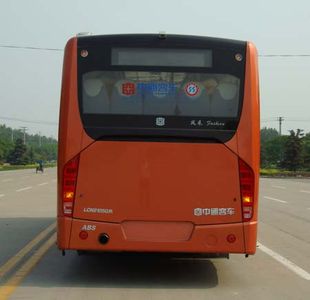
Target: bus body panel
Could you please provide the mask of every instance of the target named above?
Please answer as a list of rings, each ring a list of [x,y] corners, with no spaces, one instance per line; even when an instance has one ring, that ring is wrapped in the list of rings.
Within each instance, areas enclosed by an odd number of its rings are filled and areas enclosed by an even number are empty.
[[[250,221],[252,222],[248,222],[244,223],[244,233],[245,249],[245,253],[253,255],[254,254],[255,254],[257,247],[257,221]]]
[[[69,249],[103,251],[123,251],[146,252],[181,252],[204,253],[244,253],[245,249],[242,223],[211,225],[195,225],[189,240],[181,241],[175,241],[160,240],[157,233],[155,240],[150,240],[128,239],[124,233],[123,224],[115,223],[97,222],[93,221],[73,219]],[[103,245],[98,242],[98,234],[105,233],[111,237],[107,244]],[[82,229],[88,227],[94,229],[87,231],[89,237],[83,241],[79,236]],[[233,243],[228,242],[227,237],[232,234],[236,235],[236,241]],[[154,232],[146,231],[144,237],[148,234],[152,235]],[[141,228],[145,228],[142,221]],[[166,230],[170,230],[168,224]],[[156,230],[155,226],[152,230]]]
[[[121,222],[125,220],[155,220],[188,221],[198,224],[217,224],[242,222],[241,211],[237,156],[222,144],[163,143],[97,141],[81,152],[80,157],[76,194],[73,217],[80,219],[89,219],[99,221]]]
[[[57,245],[59,249],[69,249],[69,245],[71,236],[72,218],[62,217],[58,217],[57,220]]]
[[[58,176],[58,218],[57,241],[59,249],[93,250],[98,251],[139,251],[222,253],[240,253],[255,254],[256,248],[259,165],[259,98],[257,64],[257,53],[253,44],[247,44],[244,96],[241,118],[235,135],[224,144],[171,143],[94,141],[84,130],[79,111],[77,80],[77,38],[72,38],[66,45],[64,60],[59,129]],[[154,241],[128,240],[124,228],[126,222],[139,222],[143,220],[151,222],[163,231],[168,221],[179,223],[175,228],[181,228],[181,222],[191,222],[192,230],[189,240],[169,242],[162,238],[162,242]],[[104,189],[105,179],[109,181],[108,189],[110,194],[113,186],[116,191],[115,197],[119,199],[128,197],[124,190],[118,188],[116,179],[121,172],[123,189],[128,183],[124,179],[135,182],[136,189],[132,196],[139,196],[134,201],[136,209],[142,209],[140,214],[130,207],[124,208],[112,218],[109,214],[105,215],[84,213],[84,208],[102,208],[102,199],[96,195],[95,188]],[[254,215],[250,222],[242,222],[238,173],[223,176],[217,167],[222,163],[234,168],[238,172],[238,156],[253,169],[255,176]],[[80,164],[75,205],[73,218],[63,216],[62,205],[63,166],[71,159],[80,154]],[[212,220],[207,216],[195,217],[192,208],[221,208],[235,208],[235,215],[221,219],[217,217]],[[167,187],[160,168],[155,165],[162,160],[175,170],[168,172],[169,167],[164,168],[166,179],[177,177],[177,196],[171,201],[172,188]],[[108,169],[104,169],[104,164],[92,159],[89,166],[83,161],[89,155],[105,155]],[[113,236],[108,244],[101,246],[97,237],[102,233],[107,233]],[[135,161],[114,160],[119,165],[113,169],[113,157],[125,155],[135,156]],[[184,168],[191,169],[190,158],[195,165],[197,173],[192,176],[188,173],[184,176]],[[97,228],[88,232],[88,237],[85,241],[78,236],[84,228]],[[209,181],[218,188],[215,193],[207,189],[204,183]],[[177,155],[168,161],[164,155],[177,148]],[[184,200],[200,195],[192,207]],[[219,150],[226,154],[226,158],[223,162],[215,155]],[[162,199],[157,206],[146,199],[151,197]],[[233,233],[237,240],[233,243],[228,243],[227,236]],[[185,184],[190,179],[192,187],[198,188],[198,193],[194,189],[190,195],[190,188]],[[86,206],[80,198],[85,198],[85,192],[91,196]],[[219,202],[213,202],[214,197],[219,194],[226,199]],[[151,233],[147,230],[139,229],[143,237]],[[150,214],[150,209],[159,208],[158,214]],[[229,205],[233,195],[236,195],[235,205]],[[174,237],[188,235],[185,229]],[[167,193],[163,196],[160,190],[155,189],[156,184],[161,186],[161,190]],[[216,176],[209,174],[205,176],[204,170],[211,170]],[[183,145],[192,151],[192,156],[186,151],[182,149]],[[135,173],[131,174],[129,169],[135,165]],[[155,175],[155,182],[151,183],[150,175]],[[147,228],[143,222],[134,225]],[[208,154],[216,158],[207,160]],[[176,211],[175,207],[181,207],[181,212]],[[234,185],[232,192],[226,190]],[[119,202],[116,206],[118,211],[121,206]],[[206,200],[201,196],[208,193]],[[172,230],[170,224],[165,230]],[[183,200],[178,206],[178,198]],[[149,152],[150,156],[142,156]],[[182,157],[188,158],[183,162]],[[197,163],[201,159],[203,164]]]
[[[259,178],[260,156],[260,131],[259,122],[260,118],[259,101],[259,89],[258,72],[257,51],[255,47],[252,43],[248,43],[247,48],[246,66],[245,75],[245,84],[243,105],[241,117],[237,132],[238,146],[238,154],[242,160],[244,160],[253,170],[255,176],[254,201],[253,215],[251,222],[245,223],[245,241],[247,253],[254,254],[256,249],[257,224],[258,216],[258,204]]]
[[[77,39],[72,37],[68,42],[65,48],[62,79],[61,100],[59,120],[58,149],[58,177],[57,184],[58,192],[58,201],[62,200],[63,167],[70,159],[79,154],[81,150],[91,143],[94,139],[89,138],[84,131],[79,112],[78,101],[77,76],[71,76],[77,73]],[[58,202],[58,208],[57,215],[62,217],[62,203]]]

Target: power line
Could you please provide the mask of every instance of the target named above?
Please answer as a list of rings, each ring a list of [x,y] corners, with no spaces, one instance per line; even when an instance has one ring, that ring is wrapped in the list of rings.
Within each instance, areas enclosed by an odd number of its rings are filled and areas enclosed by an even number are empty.
[[[257,56],[261,57],[288,57],[286,58],[295,57],[310,57],[310,54],[264,54],[260,55]]]
[[[310,122],[310,119],[294,119],[286,118],[285,121],[290,122]],[[277,118],[274,118],[270,119],[262,119],[261,121],[262,123],[269,122],[279,122],[279,119]]]
[[[273,118],[269,119],[262,119],[259,121],[264,122],[270,122],[277,121],[277,119],[276,118]]]
[[[63,52],[63,49],[59,48],[52,48],[42,47],[28,46],[10,45],[6,45],[0,44],[0,48],[22,49],[27,50],[31,50],[54,51]],[[310,57],[310,54],[308,53],[294,54],[285,53],[281,53],[283,54],[260,54],[257,56],[262,57],[271,57],[269,58],[277,57],[281,58],[300,57]]]
[[[290,119],[286,119],[286,121],[291,122],[310,122],[310,119],[297,119],[299,120],[293,119],[295,120]]]
[[[1,48],[5,48],[18,49],[33,50],[37,50],[52,51],[59,51],[63,52],[63,49],[57,48],[48,48],[40,47],[26,46],[10,45],[0,45]]]
[[[41,124],[48,125],[57,126],[58,124],[59,123],[46,121],[38,120],[29,120],[17,118],[11,117],[6,117],[0,116],[0,118],[1,120],[16,121],[27,123],[37,124]]]

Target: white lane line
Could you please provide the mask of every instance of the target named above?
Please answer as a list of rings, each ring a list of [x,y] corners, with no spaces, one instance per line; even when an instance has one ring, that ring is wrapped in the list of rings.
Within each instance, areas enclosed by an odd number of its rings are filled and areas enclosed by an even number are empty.
[[[48,183],[49,182],[44,182],[37,185],[40,186],[47,185]]]
[[[309,193],[310,195],[310,191],[306,190],[300,190],[300,192],[305,193]]]
[[[286,189],[286,187],[284,186],[272,185],[273,188],[284,189]]]
[[[9,178],[7,179],[2,180],[2,182],[8,182],[13,180],[14,179]]]
[[[260,243],[258,243],[258,246],[260,250],[267,254],[286,267],[304,279],[309,280],[310,280],[310,273],[301,268],[294,263],[277,253],[270,249]]]
[[[0,198],[4,197],[6,195],[4,194],[0,194]]]
[[[17,189],[16,192],[19,192],[31,189],[33,187],[31,186],[27,186],[29,187],[20,188],[22,189]]]
[[[283,200],[277,199],[272,197],[264,196],[264,198],[269,200],[276,201],[282,203],[286,203],[288,202]]]

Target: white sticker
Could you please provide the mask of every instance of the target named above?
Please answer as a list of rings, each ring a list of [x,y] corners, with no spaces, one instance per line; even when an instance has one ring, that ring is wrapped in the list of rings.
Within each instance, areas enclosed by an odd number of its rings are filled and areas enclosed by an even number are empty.
[[[108,208],[95,208],[87,207],[89,208],[84,208],[83,211],[85,213],[94,213],[109,214],[113,214],[113,210]]]
[[[233,208],[195,208],[194,211],[194,215],[197,216],[224,216],[228,215],[231,216],[235,214],[235,209]]]
[[[95,231],[96,229],[96,225],[83,225],[81,229],[81,230],[88,231]]]
[[[197,216],[202,216],[203,212],[202,208],[195,208],[194,211],[194,215]]]
[[[156,120],[156,125],[159,126],[164,126],[165,124],[165,118],[163,117],[157,117]]]

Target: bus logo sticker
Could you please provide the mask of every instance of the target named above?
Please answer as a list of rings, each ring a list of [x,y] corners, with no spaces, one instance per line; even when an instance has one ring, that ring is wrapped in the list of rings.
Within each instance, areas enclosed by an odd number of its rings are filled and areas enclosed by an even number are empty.
[[[217,121],[207,120],[206,125],[208,126],[223,127],[225,126],[225,123],[220,121]]]
[[[123,95],[127,96],[131,96],[135,94],[136,90],[136,88],[135,83],[129,82],[124,82],[126,83],[122,83],[121,87],[121,91]]]
[[[185,85],[185,92],[187,96],[192,97],[196,97],[200,95],[200,90],[201,90],[199,86],[199,85],[194,82],[190,82]]]
[[[163,117],[157,117],[156,120],[156,125],[159,126],[164,126],[165,124],[165,118]]]
[[[203,120],[198,119],[200,120],[194,120],[196,119],[190,121],[190,126],[196,126],[194,127],[199,126],[200,127],[204,125],[202,121]]]
[[[172,96],[175,95],[177,89],[177,85],[175,83],[163,82],[139,82],[138,84],[137,82],[137,87],[138,91],[143,92],[146,94],[150,94],[156,97],[160,98],[168,96]]]
[[[94,213],[109,214],[113,214],[113,210],[109,208],[100,208],[86,207],[88,208],[84,208],[83,211],[85,213]]]
[[[203,214],[202,208],[195,208],[194,211],[194,215],[197,216],[202,216]]]
[[[235,209],[233,208],[195,208],[194,211],[194,215],[197,216],[227,216],[225,215],[231,216],[235,214]]]

